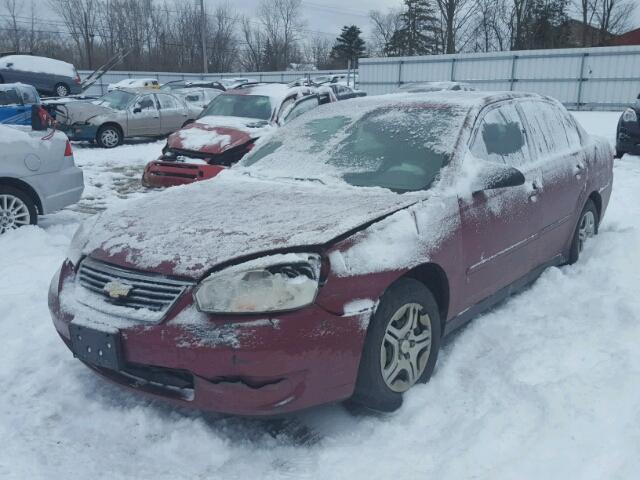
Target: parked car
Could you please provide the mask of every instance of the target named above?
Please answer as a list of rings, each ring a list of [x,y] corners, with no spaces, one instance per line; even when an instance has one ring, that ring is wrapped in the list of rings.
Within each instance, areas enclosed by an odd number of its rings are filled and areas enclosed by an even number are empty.
[[[620,158],[627,153],[634,155],[640,155],[640,95],[636,103],[625,109],[620,118],[617,126],[616,139],[616,157]]]
[[[200,113],[202,109],[188,104],[180,98],[170,93],[155,90],[133,89],[117,89],[92,102],[72,102],[57,106],[57,119],[62,130],[66,132],[71,140],[83,141],[96,141],[102,148],[113,148],[121,144],[125,138],[136,137],[161,137],[176,131],[194,121]]]
[[[12,84],[0,84],[0,123],[4,124],[31,125],[31,118],[32,106],[37,106],[41,105],[41,101],[36,89],[32,86],[19,83]]]
[[[358,81],[358,74],[353,73],[349,74],[335,74],[323,75],[312,78],[313,82],[318,85],[329,84],[341,84],[351,86],[357,85]]]
[[[406,83],[397,88],[396,92],[415,93],[425,93],[444,90],[457,91],[463,90],[464,91],[473,91],[474,89],[469,85],[464,83],[452,81],[435,81],[431,82],[412,82]]]
[[[72,94],[78,94],[82,93],[81,82],[78,72],[72,64],[45,57],[26,55],[11,55],[0,58],[0,83],[22,83],[34,86],[41,94],[52,95],[63,97]]]
[[[340,101],[359,97],[363,97],[367,95],[367,93],[363,91],[352,88],[342,84],[330,84],[330,87],[334,93],[336,97]]]
[[[175,81],[171,81],[164,84],[159,88],[166,91],[180,90],[190,88],[197,88],[212,89],[216,90],[225,91],[226,89],[220,82],[214,81],[196,80],[192,81],[182,80],[177,80]]]
[[[296,115],[301,111],[331,100],[325,96],[318,96],[303,103],[301,99],[317,91],[307,87],[290,87],[284,84],[250,84],[245,86],[229,90],[215,98],[203,112],[198,120],[170,136],[160,158],[147,164],[143,173],[142,182],[145,187],[165,187],[190,183],[211,178],[238,161],[250,150],[259,138],[277,126],[287,121],[289,116]]]
[[[197,87],[188,87],[181,89],[175,89],[171,90],[172,93],[196,109],[204,110],[214,98],[223,93],[223,90],[208,88]]]
[[[158,79],[154,78],[131,78],[127,79],[124,79],[118,82],[114,83],[108,85],[107,91],[110,92],[116,89],[126,88],[135,89],[143,88],[148,89],[160,89],[160,85]]]
[[[242,415],[274,415],[344,399],[383,411],[400,407],[403,393],[432,375],[442,337],[533,281],[547,266],[577,262],[585,242],[597,232],[611,195],[613,152],[607,141],[589,137],[558,102],[538,95],[518,93],[437,92],[430,94],[368,97],[324,106],[297,118],[264,140],[236,166],[211,180],[145,197],[88,221],[74,237],[69,256],[51,282],[49,303],[56,330],[75,355],[96,372],[120,384],[186,406]]]
[[[66,136],[59,131],[33,131],[30,126],[0,125],[0,144],[2,148],[2,160],[0,164],[0,234],[22,226],[37,224],[38,216],[51,213],[77,202],[80,198],[84,188],[82,170],[75,165],[71,146]]]
[[[234,89],[242,85],[253,83],[258,83],[258,80],[250,78],[242,77],[237,77],[233,78],[224,78],[219,81],[224,86],[226,90]]]

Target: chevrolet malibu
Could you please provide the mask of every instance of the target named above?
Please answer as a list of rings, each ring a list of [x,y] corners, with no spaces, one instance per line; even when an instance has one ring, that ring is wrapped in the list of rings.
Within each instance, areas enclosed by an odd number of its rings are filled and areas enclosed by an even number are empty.
[[[533,281],[547,267],[577,262],[586,240],[596,234],[611,195],[613,150],[607,142],[588,136],[558,102],[536,94],[461,92],[375,96],[319,107],[264,138],[239,164],[211,180],[154,193],[88,221],[77,231],[68,257],[52,280],[48,299],[56,330],[75,356],[95,372],[121,385],[186,406],[235,414],[272,415],[345,399],[368,408],[389,412],[401,406],[403,393],[432,376],[442,337]]]

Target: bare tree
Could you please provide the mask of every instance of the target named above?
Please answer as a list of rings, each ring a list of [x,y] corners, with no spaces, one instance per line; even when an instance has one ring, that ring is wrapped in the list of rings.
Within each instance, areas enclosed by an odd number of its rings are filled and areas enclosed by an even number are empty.
[[[22,10],[22,2],[17,0],[3,0],[3,5],[4,9],[7,13],[8,19],[7,23],[9,28],[7,29],[12,45],[12,50],[16,52],[20,52],[21,41],[23,34],[22,28],[17,24],[19,23],[18,18]]]
[[[306,62],[312,64],[317,68],[322,70],[330,67],[332,61],[331,57],[332,41],[323,36],[313,36],[310,41],[305,44],[305,54]]]
[[[262,0],[257,12],[257,21],[261,24],[265,39],[265,48],[269,45],[271,58],[266,59],[275,69],[280,70],[286,69],[299,53],[299,42],[302,37],[305,26],[300,13],[302,0]]]
[[[473,18],[476,10],[476,3],[472,0],[436,0],[441,17],[442,25],[442,35],[444,46],[444,53],[451,54],[456,52],[456,41],[461,32],[468,26],[468,22]]]
[[[93,55],[95,35],[97,31],[98,21],[97,15],[100,10],[98,4],[99,0],[50,0],[50,3],[56,12],[63,20],[72,38],[76,44],[81,57],[85,59],[90,69],[93,67]]]
[[[395,8],[391,8],[385,12],[374,10],[370,11],[369,16],[372,28],[370,45],[373,54],[381,56],[385,56],[385,48],[389,43],[394,33],[400,29],[402,25],[401,11]]]
[[[206,31],[210,32],[211,48],[208,49],[209,53],[209,60],[212,70],[218,72],[223,72],[230,71],[238,54],[238,43],[236,34],[239,18],[232,10],[228,2],[217,6],[212,15],[212,23]]]
[[[604,46],[612,34],[620,34],[627,30],[632,18],[637,5],[635,0],[599,0],[596,9],[595,17],[600,34],[600,44]]]

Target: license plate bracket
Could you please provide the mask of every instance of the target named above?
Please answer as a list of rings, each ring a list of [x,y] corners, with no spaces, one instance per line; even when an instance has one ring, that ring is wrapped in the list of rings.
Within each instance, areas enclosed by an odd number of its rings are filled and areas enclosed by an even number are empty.
[[[73,322],[69,324],[69,330],[71,338],[71,349],[75,357],[86,363],[99,367],[114,370],[121,370],[124,364],[121,349],[120,334],[116,331],[106,331],[82,325],[74,324]]]

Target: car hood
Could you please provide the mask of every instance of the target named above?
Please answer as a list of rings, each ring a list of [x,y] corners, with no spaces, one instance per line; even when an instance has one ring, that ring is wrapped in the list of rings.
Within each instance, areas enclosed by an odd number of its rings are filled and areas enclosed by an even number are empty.
[[[117,115],[117,111],[108,107],[87,102],[69,102],[58,106],[57,107],[58,113],[57,118],[61,123],[70,125],[79,122],[86,122],[98,116],[107,115]]]
[[[168,136],[168,146],[173,149],[192,151],[208,154],[216,155],[249,142],[258,138],[273,128],[266,122],[257,120],[232,117],[205,117]]]
[[[214,179],[150,194],[145,197],[104,213],[90,226],[83,226],[73,243],[71,258],[87,255],[122,267],[197,279],[218,265],[253,255],[301,247],[311,247],[325,244],[374,221],[415,203],[424,197],[424,193],[397,194],[385,189],[353,187],[340,184],[330,186],[308,181],[255,179],[236,169],[224,172]]]

